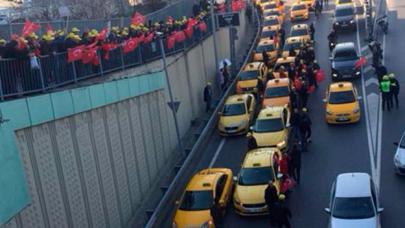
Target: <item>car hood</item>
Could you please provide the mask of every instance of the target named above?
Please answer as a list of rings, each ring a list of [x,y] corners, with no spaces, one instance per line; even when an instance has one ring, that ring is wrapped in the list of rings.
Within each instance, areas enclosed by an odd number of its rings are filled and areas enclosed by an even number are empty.
[[[350,16],[335,17],[335,22],[346,22],[354,19],[354,15],[348,15]]]
[[[263,185],[249,186],[245,186],[237,185],[235,189],[235,193],[234,193],[237,199],[243,204],[256,204],[263,203],[265,202],[264,195],[265,190],[267,186],[267,184]]]
[[[352,113],[355,108],[359,108],[359,106],[357,102],[352,102],[354,103],[335,104],[328,104],[327,106],[327,110],[332,113],[335,114]]]
[[[338,70],[353,70],[355,67],[355,65],[358,60],[359,59],[353,59],[355,60],[341,61],[332,61],[332,68]]]
[[[341,219],[331,217],[331,228],[377,228],[377,221],[376,217],[364,219]]]
[[[174,220],[179,228],[183,227],[198,226],[198,227],[202,225],[206,222],[211,219],[210,211],[208,210],[194,211],[189,211],[177,210]]]
[[[229,127],[235,127],[240,126],[242,121],[247,121],[247,119],[242,115],[239,115],[235,116],[222,116],[220,120],[220,121],[224,126]]]
[[[261,147],[262,146],[276,146],[276,145],[284,140],[286,136],[285,131],[286,130],[281,130],[283,131],[273,132],[265,132],[261,133],[253,132],[253,136],[256,140],[257,145]]]

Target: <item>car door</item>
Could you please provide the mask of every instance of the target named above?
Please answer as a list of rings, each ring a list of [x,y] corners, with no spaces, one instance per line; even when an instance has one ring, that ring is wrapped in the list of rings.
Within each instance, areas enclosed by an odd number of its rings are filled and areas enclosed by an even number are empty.
[[[216,185],[215,194],[215,203],[218,204],[219,204],[220,208],[224,209],[226,206],[227,199],[228,195],[226,191],[224,191],[225,184],[226,180],[226,175],[222,174],[218,180]]]

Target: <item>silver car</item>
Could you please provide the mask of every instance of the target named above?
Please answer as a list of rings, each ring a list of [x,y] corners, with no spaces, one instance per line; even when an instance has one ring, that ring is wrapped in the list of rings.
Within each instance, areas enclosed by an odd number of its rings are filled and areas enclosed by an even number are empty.
[[[378,228],[378,214],[383,211],[383,208],[379,208],[377,193],[373,182],[368,173],[344,173],[337,176],[336,180],[333,184],[331,191],[330,203],[330,207],[325,209],[326,212],[330,214],[330,218],[329,227],[334,228]]]
[[[401,175],[405,175],[405,132],[404,132],[399,142],[400,143],[395,143],[393,144],[397,146],[396,154],[395,152],[394,159],[394,163],[396,171],[396,173],[400,174]]]

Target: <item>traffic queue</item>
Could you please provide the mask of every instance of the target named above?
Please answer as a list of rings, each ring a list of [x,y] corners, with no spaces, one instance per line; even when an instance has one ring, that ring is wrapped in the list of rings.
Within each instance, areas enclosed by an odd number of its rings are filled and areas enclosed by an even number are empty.
[[[257,0],[255,4],[261,15],[261,33],[249,62],[243,66],[237,78],[235,94],[228,96],[219,114],[218,130],[220,135],[224,137],[239,135],[247,135],[247,149],[238,174],[234,174],[230,168],[210,168],[199,171],[192,177],[180,199],[176,203],[176,210],[173,220],[173,227],[222,227],[227,206],[231,203],[237,215],[246,216],[269,215],[272,223],[289,227],[288,217],[292,214],[285,205],[284,201],[300,181],[301,153],[307,150],[307,146],[311,141],[311,121],[308,115],[310,109],[307,105],[309,95],[316,90],[325,77],[324,72],[317,63],[315,55],[314,25],[305,22],[310,16],[309,12],[314,3],[312,0],[295,2],[290,9],[289,15],[286,15],[284,4],[281,0]],[[330,124],[356,122],[361,118],[356,89],[350,82],[337,82],[330,85],[327,91],[325,100],[326,106],[325,121]],[[288,39],[284,28],[287,17],[296,23],[291,27]],[[349,115],[343,112],[348,109],[353,113]]]

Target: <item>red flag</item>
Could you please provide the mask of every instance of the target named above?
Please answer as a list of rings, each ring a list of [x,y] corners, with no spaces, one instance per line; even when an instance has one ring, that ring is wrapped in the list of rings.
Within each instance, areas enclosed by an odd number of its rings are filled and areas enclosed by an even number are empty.
[[[232,0],[232,4],[231,5],[232,11],[238,11],[242,10],[244,6],[244,2],[241,0]]]
[[[355,68],[359,68],[362,67],[362,66],[367,64],[367,60],[363,55],[357,62],[356,60],[355,67]]]
[[[81,46],[78,46],[74,48],[69,49],[67,50],[68,54],[68,63],[69,63],[82,59],[83,53],[84,45],[79,45]]]
[[[223,2],[221,5],[220,3],[217,7],[217,11],[220,12],[225,12],[226,10],[226,6]]]
[[[183,42],[186,38],[184,31],[176,31],[178,32],[174,32],[176,33],[174,34],[176,42]]]
[[[140,25],[138,24],[144,23],[145,19],[145,18],[146,17],[141,14],[137,12],[136,12],[131,19],[131,24],[136,25]]]
[[[105,41],[107,37],[108,29],[109,28],[105,28],[101,31],[99,31],[101,32],[97,35],[96,40]]]
[[[184,28],[184,32],[188,38],[191,38],[193,34],[193,27],[191,26],[187,26],[185,30]]]
[[[123,51],[124,53],[128,53],[132,51],[137,48],[138,44],[138,39],[136,38],[131,38],[126,41],[125,40]]]
[[[83,65],[84,64],[87,64],[92,63],[94,65],[98,65],[99,63],[97,55],[97,51],[98,47],[93,47],[87,48],[87,47],[83,50],[82,59],[81,57]]]
[[[116,49],[119,45],[114,43],[103,43],[102,46],[103,54],[103,58],[107,60],[109,59],[109,52],[112,50]]]
[[[207,30],[207,24],[204,22],[200,22],[198,25],[199,30],[202,32],[206,32]]]
[[[189,18],[187,22],[186,28],[187,27],[192,27],[198,24],[198,21],[197,20],[193,18]]]
[[[32,22],[31,21],[27,19],[25,22],[24,26],[21,33],[21,36],[25,37],[26,36],[36,31],[40,28],[40,25]]]
[[[145,39],[145,37],[144,33],[140,33],[142,34],[137,37],[138,41],[138,43],[143,43]]]
[[[322,82],[325,78],[325,73],[322,69],[318,69],[320,70],[316,71],[315,75],[317,83],[318,83]]]
[[[148,33],[146,37],[145,37],[143,42],[144,44],[148,44],[148,43],[152,42],[152,41],[154,37],[154,32],[149,32],[151,33]]]
[[[172,49],[174,47],[176,40],[175,34],[173,35],[168,36],[166,41],[167,43],[167,47],[168,49]]]

